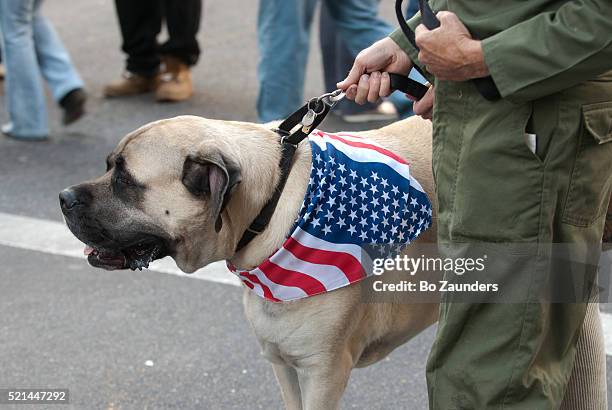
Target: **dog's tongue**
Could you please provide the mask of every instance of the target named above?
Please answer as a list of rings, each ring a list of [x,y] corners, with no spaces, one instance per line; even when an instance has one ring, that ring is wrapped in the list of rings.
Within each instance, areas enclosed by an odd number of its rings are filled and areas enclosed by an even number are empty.
[[[94,250],[94,248],[90,246],[85,246],[84,250],[83,252],[85,256],[87,256],[93,252]]]

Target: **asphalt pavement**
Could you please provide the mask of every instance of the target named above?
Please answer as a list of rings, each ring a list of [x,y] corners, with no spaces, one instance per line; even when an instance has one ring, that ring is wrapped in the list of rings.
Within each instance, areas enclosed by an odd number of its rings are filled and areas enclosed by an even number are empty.
[[[0,239],[0,388],[70,388],[72,409],[281,409],[280,395],[270,365],[259,354],[258,347],[242,312],[240,287],[157,271],[131,272],[108,272],[90,268],[82,257],[61,250],[33,228],[21,242]],[[0,221],[0,232],[13,215],[37,219],[58,227],[62,220],[56,198],[60,189],[103,172],[105,156],[126,133],[150,121],[185,114],[231,120],[256,121],[257,76],[256,17],[257,2],[236,0],[206,1],[199,40],[204,53],[193,71],[196,93],[190,101],[177,104],[156,104],[152,95],[110,100],[101,97],[102,85],[118,77],[123,68],[119,34],[112,2],[103,0],[77,1],[57,0],[45,2],[43,9],[66,43],[90,93],[87,117],[66,129],[59,125],[60,111],[49,101],[51,141],[43,143],[22,143],[0,137]],[[343,401],[343,408],[372,409],[423,409],[427,407],[424,365],[436,329],[432,328],[392,353],[386,360],[368,368],[354,371]],[[306,97],[324,93],[319,52],[314,29],[305,93]],[[356,129],[332,117],[321,127],[327,130]],[[392,20],[392,1],[383,2],[383,15]],[[6,107],[0,100],[0,120],[6,121]],[[608,357],[609,375],[612,364]]]

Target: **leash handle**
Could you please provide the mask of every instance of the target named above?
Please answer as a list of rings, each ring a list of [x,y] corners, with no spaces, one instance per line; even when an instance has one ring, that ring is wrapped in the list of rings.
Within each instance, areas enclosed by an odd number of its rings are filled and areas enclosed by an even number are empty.
[[[426,0],[419,0],[419,7],[421,14],[421,19],[423,23],[427,29],[432,30],[440,27],[440,22]]]
[[[476,78],[471,80],[480,94],[486,99],[490,101],[496,101],[502,98],[500,93],[491,76]],[[440,27],[440,22],[431,8],[427,0],[419,0],[419,8],[421,15],[421,22],[430,30]],[[395,11],[398,22],[402,31],[411,44],[418,50],[420,49],[416,44],[415,35],[405,20],[402,9],[403,0],[396,0],[395,7]],[[421,74],[426,77],[425,73],[416,65],[413,67]]]
[[[417,81],[405,76],[398,74],[392,73],[388,73],[390,77],[392,89],[400,91],[413,97],[417,100],[421,99],[429,89],[429,87]]]

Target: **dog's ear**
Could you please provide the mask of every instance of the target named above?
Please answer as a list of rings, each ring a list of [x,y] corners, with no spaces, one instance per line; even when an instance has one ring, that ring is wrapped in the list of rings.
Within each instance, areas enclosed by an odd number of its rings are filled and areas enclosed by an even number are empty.
[[[203,156],[197,155],[189,155],[184,162],[182,177],[182,182],[190,193],[199,198],[208,198],[214,215],[216,215],[215,226],[216,233],[222,228],[222,222],[221,213],[224,209],[236,187],[241,180],[240,166],[236,163],[227,159],[220,155]]]

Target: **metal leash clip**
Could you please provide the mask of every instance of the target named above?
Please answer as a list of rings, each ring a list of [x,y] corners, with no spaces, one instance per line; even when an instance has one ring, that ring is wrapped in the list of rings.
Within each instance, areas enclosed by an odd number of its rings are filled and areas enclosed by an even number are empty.
[[[343,99],[346,95],[344,91],[340,89],[338,89],[334,91],[329,93],[326,93],[319,97],[319,100],[324,102],[326,104],[331,108],[333,108],[337,103]]]
[[[311,99],[308,103],[308,109],[301,122],[303,132],[308,134],[317,116],[322,114],[325,110],[326,104],[331,109],[341,100],[345,97],[345,93],[339,89],[332,92],[323,94],[319,97]]]

